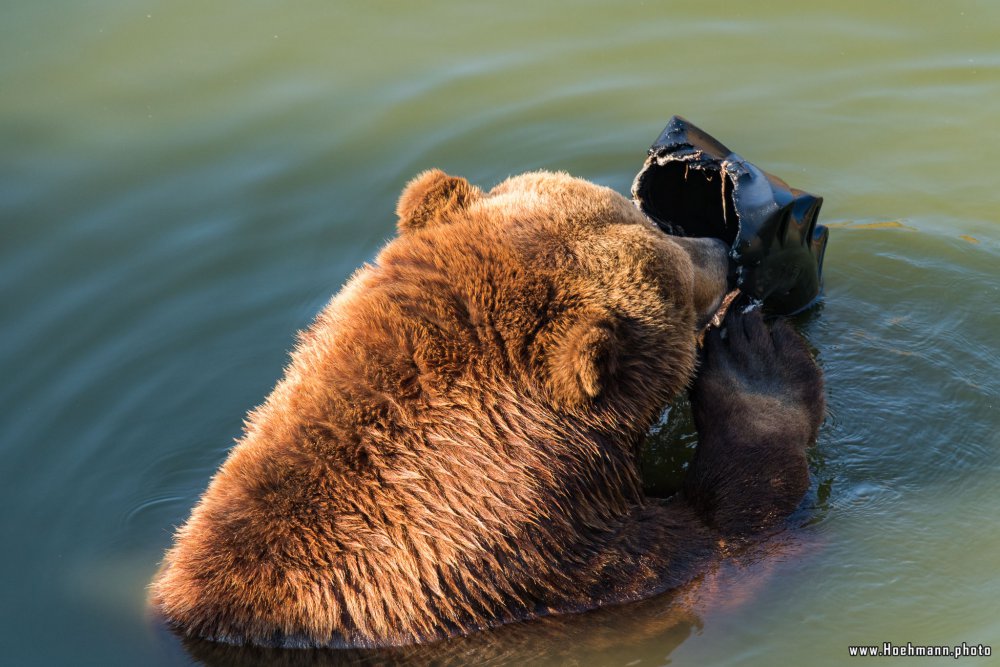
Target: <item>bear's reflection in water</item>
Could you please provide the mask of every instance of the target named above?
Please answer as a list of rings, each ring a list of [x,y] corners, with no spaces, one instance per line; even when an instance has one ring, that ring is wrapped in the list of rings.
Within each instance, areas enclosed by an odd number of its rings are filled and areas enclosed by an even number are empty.
[[[191,657],[209,667],[326,667],[353,665],[433,665],[438,666],[481,665],[621,665],[637,660],[665,663],[669,655],[691,635],[699,632],[713,616],[738,607],[752,598],[772,572],[778,557],[802,550],[804,542],[785,533],[727,559],[690,584],[678,590],[639,602],[597,609],[586,613],[545,617],[435,643],[383,649],[348,650],[282,649],[231,645],[184,637],[178,638]]]
[[[588,613],[546,617],[434,643],[384,649],[355,650],[284,649],[226,645],[198,639],[183,638],[182,643],[192,657],[209,667],[251,666],[268,667],[319,667],[349,665],[524,665],[549,664],[574,665],[621,664],[623,655],[637,651],[647,655],[654,651],[664,658],[701,626],[699,615],[684,607],[659,598],[637,603],[599,609]]]

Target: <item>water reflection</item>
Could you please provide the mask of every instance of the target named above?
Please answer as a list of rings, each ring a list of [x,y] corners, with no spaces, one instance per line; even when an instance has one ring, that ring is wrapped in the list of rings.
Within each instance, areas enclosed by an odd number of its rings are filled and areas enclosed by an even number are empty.
[[[452,665],[542,665],[546,664],[583,665],[619,664],[629,660],[622,652],[645,656],[654,651],[664,663],[675,647],[701,628],[701,621],[696,614],[672,602],[657,599],[612,610],[607,609],[576,616],[555,617],[505,626],[494,630],[433,644],[381,650],[290,650],[234,646],[187,638],[179,640],[192,657],[210,667],[248,666],[271,667],[337,667],[349,665],[381,665],[386,664],[447,666]]]

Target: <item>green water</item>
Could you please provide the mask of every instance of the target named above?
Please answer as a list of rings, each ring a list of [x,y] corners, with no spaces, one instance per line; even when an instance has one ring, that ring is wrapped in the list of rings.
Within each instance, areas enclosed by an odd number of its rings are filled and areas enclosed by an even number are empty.
[[[832,223],[824,302],[800,321],[827,376],[830,412],[812,456],[813,488],[791,546],[741,571],[688,621],[637,639],[629,633],[663,609],[617,611],[578,622],[605,625],[602,648],[537,638],[510,662],[640,665],[844,665],[850,644],[1000,644],[1000,414],[1000,223],[1000,186],[994,151],[1000,128],[1000,3],[839,2],[821,10],[798,3],[502,3],[158,2],[10,0],[0,15],[0,525],[1,531],[0,662],[12,665],[184,665],[194,661],[180,644],[158,634],[143,616],[144,589],[165,547],[240,430],[243,413],[262,400],[280,374],[295,332],[393,232],[394,201],[407,178],[435,165],[486,186],[529,168],[563,169],[626,192],[647,148],[672,113],[686,115],[759,165],[826,199],[821,221]],[[681,425],[651,442],[651,461],[670,459],[666,441],[691,442],[690,426]]]

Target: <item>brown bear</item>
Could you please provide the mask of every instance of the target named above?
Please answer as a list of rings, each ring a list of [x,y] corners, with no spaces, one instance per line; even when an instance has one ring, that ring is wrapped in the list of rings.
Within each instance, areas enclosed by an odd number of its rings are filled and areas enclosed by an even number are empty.
[[[720,240],[669,237],[617,192],[559,173],[531,173],[511,178],[486,193],[459,178],[430,170],[409,183],[397,205],[399,235],[350,280],[299,338],[286,372],[264,404],[251,412],[240,440],[175,538],[151,587],[151,605],[182,635],[232,643],[290,647],[384,647],[431,641],[531,618],[575,612],[642,599],[685,584],[737,544],[782,521],[799,503],[809,485],[805,454],[823,415],[822,379],[804,344],[784,322],[767,327],[758,313],[732,313],[706,336],[699,368],[697,340],[727,291],[728,250]],[[637,463],[642,437],[670,400],[690,385],[699,443],[682,492],[666,500],[644,497]]]

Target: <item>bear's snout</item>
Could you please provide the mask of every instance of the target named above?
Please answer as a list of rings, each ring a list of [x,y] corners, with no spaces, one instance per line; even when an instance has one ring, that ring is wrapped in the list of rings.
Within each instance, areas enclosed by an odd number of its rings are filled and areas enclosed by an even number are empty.
[[[724,298],[733,288],[733,275],[729,253],[729,248],[723,241],[713,238],[672,237],[677,244],[688,253],[693,269],[693,299],[696,316],[696,330],[700,331],[706,327],[721,305]]]

